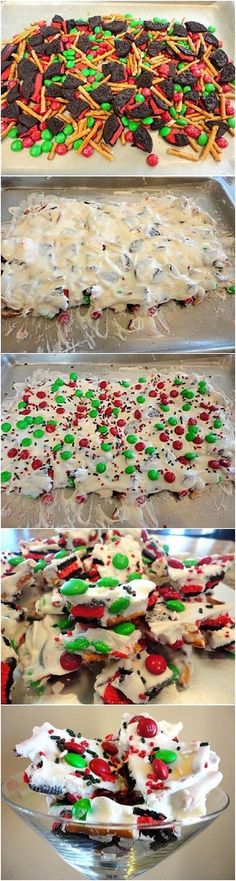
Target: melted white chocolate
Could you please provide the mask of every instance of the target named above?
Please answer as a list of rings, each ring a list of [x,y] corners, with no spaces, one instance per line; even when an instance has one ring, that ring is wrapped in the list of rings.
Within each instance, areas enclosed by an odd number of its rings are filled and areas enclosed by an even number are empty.
[[[144,313],[151,307],[173,300],[183,301],[192,297],[202,298],[210,291],[224,285],[228,279],[227,259],[217,232],[216,221],[198,207],[193,199],[185,196],[177,197],[169,193],[158,194],[141,193],[127,199],[124,195],[111,202],[89,199],[85,202],[74,199],[34,195],[24,210],[13,211],[13,220],[4,233],[2,251],[5,261],[2,279],[2,295],[5,304],[14,310],[52,318],[58,312],[84,303],[84,292],[89,294],[91,312],[111,307],[116,311],[124,311],[129,304],[139,305]]]

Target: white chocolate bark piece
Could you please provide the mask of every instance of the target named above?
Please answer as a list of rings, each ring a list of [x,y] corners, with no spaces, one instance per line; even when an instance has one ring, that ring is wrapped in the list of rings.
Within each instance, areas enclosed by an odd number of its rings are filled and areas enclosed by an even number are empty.
[[[17,555],[10,554],[9,557],[3,560],[2,568],[3,570],[1,578],[1,597],[4,602],[10,603],[20,596],[26,586],[27,588],[34,583],[33,573],[35,564],[33,560],[27,560],[20,562],[17,566],[12,566],[8,563],[8,559],[17,559]]]
[[[210,748],[210,744],[196,740],[188,744],[181,742],[176,743],[176,726],[170,726],[166,727],[166,723],[158,723],[146,714],[142,715],[143,722],[140,730],[140,716],[135,718],[126,714],[121,727],[120,740],[123,750],[129,750],[127,760],[129,769],[136,789],[142,793],[145,803],[149,808],[161,812],[170,819],[194,818],[206,812],[206,794],[219,785],[222,779],[222,775],[219,771],[219,757]],[[159,788],[160,780],[155,775],[150,757],[157,758],[160,751],[160,762],[164,761],[168,768],[169,774],[167,779],[163,781],[163,788]],[[146,723],[148,734],[140,733],[145,731]],[[182,726],[177,727],[177,734]]]
[[[65,601],[59,592],[57,588],[52,588],[52,592],[44,592],[40,598],[36,603],[35,608],[38,616],[43,617],[46,615],[57,615],[61,612],[62,613],[65,607]]]
[[[126,199],[125,195],[101,202],[94,197],[84,201],[63,197],[35,194],[27,201],[26,210],[13,212],[12,222],[5,228],[2,246],[5,261],[2,279],[2,296],[6,305],[26,315],[30,312],[52,318],[60,311],[83,304],[85,290],[90,294],[90,310],[111,308],[118,312],[125,311],[127,304],[139,304],[142,314],[148,315],[148,310],[173,299],[182,302],[191,297],[203,299],[207,292],[216,288],[230,277],[226,254],[217,231],[216,221],[196,205],[194,198],[165,193],[157,195],[145,192]]]
[[[97,655],[105,661],[111,658],[118,658],[123,659],[136,654],[139,649],[139,639],[141,639],[141,634],[140,630],[136,628],[126,635],[107,628],[84,628],[78,622],[72,631],[61,636],[61,643],[67,651],[70,650],[74,653],[79,653],[79,655],[88,660],[93,656],[95,660]]]
[[[97,695],[101,696],[106,704],[106,688],[110,683],[124,695],[131,702],[135,704],[147,702],[155,697],[161,689],[171,682],[173,674],[162,656],[162,671],[155,673],[151,672],[147,669],[146,662],[151,657],[144,649],[137,654],[135,658],[130,658],[125,661],[118,661],[107,666],[97,677],[95,681],[95,703]]]
[[[147,624],[152,637],[160,643],[167,644],[174,647],[175,643],[182,640],[198,645],[198,639],[201,622],[202,623],[209,618],[216,618],[221,614],[229,612],[231,608],[230,604],[219,603],[213,604],[209,598],[209,602],[186,602],[180,603],[184,608],[180,611],[175,611],[170,608],[161,601],[157,601],[156,605],[147,616]],[[204,647],[204,640],[201,645]]]
[[[77,594],[68,592],[74,588],[70,586],[70,581],[63,586],[61,590],[62,594],[71,607],[71,615],[75,617],[87,618],[86,610],[88,607],[90,612],[89,617],[96,619],[104,626],[108,624],[112,626],[113,620],[115,624],[117,619],[129,620],[144,614],[147,610],[149,598],[155,589],[154,583],[146,579],[136,579],[127,584],[121,584],[115,587],[92,586],[88,586],[86,592]],[[86,581],[84,585],[86,588]]]
[[[35,498],[45,492],[69,486],[71,477],[74,482],[74,493],[86,498],[93,491],[102,498],[111,498],[114,491],[124,493],[132,501],[138,498],[146,499],[152,494],[167,491],[177,494],[203,491],[207,487],[221,482],[227,484],[233,482],[233,457],[234,451],[233,428],[230,416],[231,406],[222,393],[212,387],[208,381],[195,374],[161,374],[154,371],[141,377],[142,383],[132,380],[106,380],[105,400],[100,400],[104,380],[85,378],[71,381],[68,373],[59,378],[64,413],[58,418],[57,408],[58,386],[54,373],[42,375],[41,383],[36,375],[31,376],[31,389],[28,398],[32,418],[38,418],[40,400],[37,394],[44,395],[43,424],[53,423],[54,430],[49,433],[43,429],[42,438],[34,437],[34,424],[25,426],[24,419],[19,420],[18,403],[26,391],[22,383],[13,400],[4,403],[4,418],[11,420],[11,431],[4,435],[2,445],[3,470],[5,481],[3,491],[11,494],[15,492]],[[10,473],[8,452],[13,443],[16,449],[20,450],[21,441],[26,438],[31,440],[28,460],[16,457]],[[197,435],[189,431],[189,419],[197,422]],[[91,393],[101,403],[97,409],[91,406]],[[132,464],[127,465],[127,454],[132,456]],[[82,395],[78,402],[77,392]]]
[[[42,620],[33,622],[27,630],[25,642],[19,649],[19,663],[26,685],[44,680],[51,676],[64,676],[66,671],[62,666],[60,662],[63,651],[61,644],[59,640],[60,630],[56,625],[61,620],[60,617],[46,615]]]
[[[101,788],[115,793],[126,789],[126,785],[113,764],[112,757],[108,755],[102,743],[96,739],[89,739],[73,735],[69,729],[56,729],[47,722],[39,728],[34,728],[32,738],[16,745],[15,750],[18,756],[24,756],[30,758],[32,764],[27,769],[28,782],[31,788],[52,795],[62,795],[68,793],[80,797],[93,795]],[[94,759],[98,760],[94,767]]]
[[[197,587],[199,587],[199,594],[206,592],[212,592],[217,583],[223,579],[229,570],[233,567],[234,559],[234,553],[227,555],[210,555],[197,560],[193,561],[193,565],[186,565],[184,560],[179,560],[172,558],[167,558],[167,575],[169,582],[175,586],[185,595],[197,594]]]
[[[14,651],[17,652],[20,645],[23,643],[27,629],[29,626],[29,622],[24,619],[24,611],[16,610],[9,605],[2,603],[1,606],[1,632],[3,637]]]
[[[43,571],[44,579],[46,584],[54,586],[60,585],[63,581],[72,577],[80,577],[83,570],[82,558],[85,552],[85,548],[81,548],[81,550],[74,550],[71,552],[58,551],[61,556],[54,556],[52,560],[48,564]]]
[[[235,643],[235,628],[234,624],[229,626],[226,626],[220,629],[205,631],[204,633],[206,640],[206,649],[209,651],[216,651],[217,649],[221,649],[231,645],[234,647]]]
[[[125,583],[129,575],[133,573],[139,573],[141,578],[143,572],[143,568],[141,548],[139,542],[134,539],[129,533],[125,535],[104,543],[98,541],[95,545],[91,557],[84,561],[84,570],[89,573],[91,566],[95,562],[98,573],[98,577],[103,578],[115,577],[121,583]],[[116,565],[117,555],[122,555],[122,566]]]

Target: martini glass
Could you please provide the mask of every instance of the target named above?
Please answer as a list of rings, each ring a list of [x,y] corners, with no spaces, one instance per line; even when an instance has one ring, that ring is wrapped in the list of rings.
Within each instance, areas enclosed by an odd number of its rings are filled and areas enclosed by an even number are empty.
[[[87,878],[92,879],[128,879],[135,878],[152,868],[202,831],[219,817],[229,804],[229,799],[225,792],[219,787],[211,792],[207,798],[206,815],[193,818],[187,818],[176,821],[158,823],[155,827],[145,822],[139,827],[135,824],[102,824],[84,823],[80,820],[58,817],[57,811],[49,815],[45,795],[31,791],[23,781],[21,773],[10,777],[2,786],[3,798],[14,811],[44,839],[48,842],[64,861]]]

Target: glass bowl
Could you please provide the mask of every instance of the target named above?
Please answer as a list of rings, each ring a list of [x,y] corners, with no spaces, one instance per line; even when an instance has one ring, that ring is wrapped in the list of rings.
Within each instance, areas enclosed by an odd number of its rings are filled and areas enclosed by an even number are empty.
[[[207,811],[205,815],[189,819],[159,823],[154,826],[146,821],[139,826],[135,824],[102,824],[84,823],[80,820],[59,818],[56,812],[49,815],[45,795],[33,791],[23,782],[22,773],[13,776],[2,785],[3,798],[25,821],[49,843],[64,861],[85,876],[91,879],[127,879],[134,878],[154,867],[197,834],[198,834],[219,817],[229,804],[229,799],[225,792],[219,787],[211,792],[207,799]]]

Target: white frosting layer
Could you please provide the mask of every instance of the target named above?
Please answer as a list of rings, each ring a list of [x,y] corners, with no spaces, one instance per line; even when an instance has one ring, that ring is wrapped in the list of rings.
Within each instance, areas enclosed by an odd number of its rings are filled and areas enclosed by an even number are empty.
[[[207,292],[226,282],[228,277],[226,256],[216,230],[216,222],[199,208],[191,198],[177,197],[169,193],[155,195],[146,193],[135,194],[135,201],[124,197],[101,203],[94,198],[84,202],[73,199],[35,195],[24,212],[17,212],[11,224],[5,228],[2,245],[4,258],[8,261],[3,270],[2,291],[4,302],[12,309],[53,317],[57,312],[84,303],[83,291],[90,294],[91,311],[111,307],[117,311],[123,311],[127,304],[139,304],[146,313],[150,307],[157,306],[172,299],[183,301],[191,297],[203,298]]]
[[[8,493],[17,492],[35,497],[46,491],[66,487],[71,476],[75,481],[75,492],[85,497],[92,492],[109,499],[114,491],[125,493],[128,499],[147,496],[164,490],[179,493],[192,490],[203,491],[206,486],[233,480],[233,427],[228,417],[229,407],[222,394],[206,383],[203,392],[197,374],[179,374],[176,385],[174,374],[159,374],[155,371],[144,376],[145,383],[129,382],[129,387],[123,385],[126,380],[107,382],[104,401],[100,380],[88,378],[70,382],[68,374],[62,375],[60,390],[55,384],[55,375],[45,375],[40,384],[32,377],[32,388],[28,394],[31,417],[35,418],[42,414],[38,392],[45,395],[43,402],[44,434],[39,438],[34,436],[35,424],[25,425],[24,418],[19,420],[18,402],[25,390],[22,384],[14,399],[5,406],[4,417],[11,422],[12,430],[4,434],[2,446],[3,471],[9,474],[8,450],[13,446],[19,451],[3,489]],[[24,460],[20,457],[21,443],[26,437],[31,441],[28,458]],[[189,433],[189,419],[196,419],[198,424],[198,442]],[[135,470],[130,473],[125,455],[126,451],[132,455],[131,466]],[[99,408],[94,408],[90,398],[92,392],[100,403]],[[46,431],[46,423],[52,420],[56,421],[52,431]],[[63,413],[58,414],[58,397],[63,399]],[[104,439],[113,446],[107,450],[101,447]],[[119,402],[119,413],[113,413],[114,405]],[[216,460],[219,466],[215,469],[208,463]],[[216,428],[214,424],[220,418],[221,428]],[[38,468],[31,467],[36,460],[40,463]],[[81,399],[77,397],[77,391],[84,393]],[[144,445],[141,450],[135,447],[140,443]],[[182,432],[181,436],[176,433],[176,428]],[[82,445],[86,439],[88,446]],[[195,458],[186,458],[189,454]]]
[[[85,560],[84,570],[89,572],[91,564],[95,559],[98,572],[100,577],[116,577],[120,583],[125,583],[128,577],[131,573],[138,572],[142,575],[143,569],[142,554],[140,544],[134,539],[132,535],[127,534],[107,543],[97,542],[94,547],[91,559]],[[114,565],[113,561],[116,554],[120,554],[125,555],[128,559],[127,566],[121,569]]]

